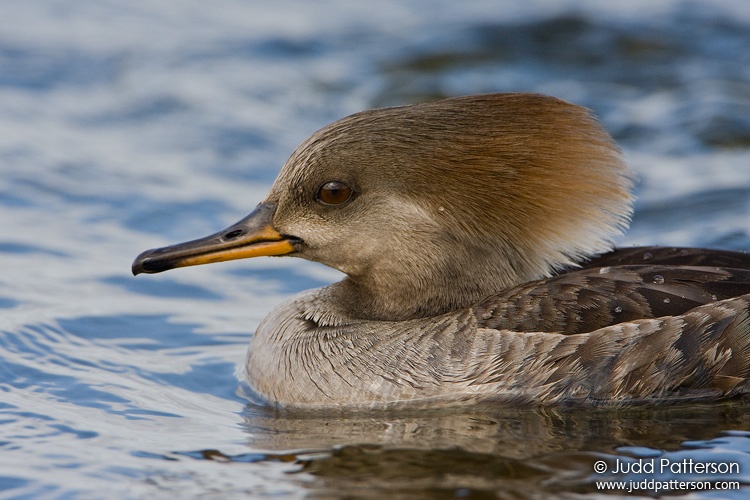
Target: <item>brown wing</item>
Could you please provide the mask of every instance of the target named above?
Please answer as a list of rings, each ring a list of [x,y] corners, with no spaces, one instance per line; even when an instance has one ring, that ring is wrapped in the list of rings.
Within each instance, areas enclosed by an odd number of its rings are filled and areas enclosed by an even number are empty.
[[[750,293],[750,269],[745,269],[676,265],[620,265],[569,271],[552,278],[520,286],[505,293],[488,298],[473,309],[480,327],[501,330],[533,332],[555,332],[569,334],[591,332],[604,327],[640,319],[681,315],[701,305]],[[629,261],[631,256],[619,255],[615,258]]]
[[[614,404],[623,402],[709,399],[748,393],[750,368],[750,261],[750,255],[736,252],[711,252],[696,250],[640,248],[613,252],[599,258],[582,270],[572,270],[552,278],[525,285],[487,299],[472,310],[480,327],[496,330],[503,341],[496,343],[522,360],[517,377],[525,377],[518,386],[541,388],[547,391],[531,395],[533,401],[587,401],[597,404]],[[556,332],[566,334],[544,336],[544,341],[515,332]],[[489,367],[506,367],[507,353],[501,353]],[[658,263],[648,265],[622,265],[643,260],[644,253]],[[716,267],[716,264],[745,267]],[[531,362],[535,369],[524,369]]]
[[[645,246],[645,247],[619,248],[607,253],[600,255],[585,263],[579,268],[569,268],[568,272],[574,272],[580,269],[598,268],[608,266],[637,265],[703,266],[742,269],[750,269],[750,253],[726,250],[671,247]]]

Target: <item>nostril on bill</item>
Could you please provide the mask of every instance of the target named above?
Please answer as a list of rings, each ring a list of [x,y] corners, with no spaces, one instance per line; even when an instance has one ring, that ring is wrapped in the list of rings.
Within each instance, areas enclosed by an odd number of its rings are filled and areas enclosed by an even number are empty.
[[[225,234],[224,237],[225,240],[229,240],[234,239],[238,237],[243,234],[243,230],[239,229],[236,229]]]

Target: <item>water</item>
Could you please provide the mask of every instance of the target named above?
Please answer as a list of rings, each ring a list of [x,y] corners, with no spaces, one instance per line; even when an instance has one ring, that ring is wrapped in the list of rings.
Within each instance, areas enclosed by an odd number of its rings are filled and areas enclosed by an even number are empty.
[[[696,492],[689,498],[743,498],[750,490],[750,405],[737,401],[690,407],[596,411],[469,408],[464,412],[281,414],[254,405],[242,396],[235,374],[253,330],[269,309],[295,292],[337,280],[337,272],[293,259],[263,259],[186,269],[157,276],[131,278],[130,261],[142,250],[211,233],[241,218],[263,197],[281,164],[299,142],[328,122],[361,109],[485,91],[538,91],[590,106],[617,139],[640,178],[635,220],[622,244],[659,244],[750,249],[750,7],[742,0],[700,3],[636,1],[614,7],[602,2],[424,2],[203,2],[135,2],[3,2],[0,20],[0,450],[0,498],[206,498],[257,497],[530,498],[596,496],[594,464],[667,458],[737,463],[741,472],[717,479],[738,481],[745,491]],[[657,479],[715,480],[703,473],[665,474]],[[655,478],[631,473],[625,479]]]

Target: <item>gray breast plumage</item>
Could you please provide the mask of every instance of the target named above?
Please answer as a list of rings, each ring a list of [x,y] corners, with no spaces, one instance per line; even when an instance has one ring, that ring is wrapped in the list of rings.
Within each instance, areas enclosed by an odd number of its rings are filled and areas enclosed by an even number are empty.
[[[275,310],[260,327],[250,347],[246,368],[249,382],[262,397],[277,404],[297,406],[386,406],[397,403],[460,404],[469,400],[490,400],[513,404],[580,404],[611,405],[653,401],[675,401],[713,399],[747,392],[750,367],[750,254],[728,252],[657,248],[640,248],[611,252],[583,268],[521,286],[489,298],[472,307],[435,317],[401,321],[367,321],[348,318],[327,300],[327,289],[308,292]]]

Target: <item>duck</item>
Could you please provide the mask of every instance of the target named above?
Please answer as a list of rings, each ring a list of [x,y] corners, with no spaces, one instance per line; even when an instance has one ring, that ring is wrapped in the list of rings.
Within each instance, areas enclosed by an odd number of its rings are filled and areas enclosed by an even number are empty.
[[[320,263],[345,273],[341,281],[294,296],[270,312],[251,337],[242,377],[254,396],[266,404],[284,408],[388,408],[412,405],[451,406],[483,402],[512,405],[613,406],[711,400],[746,396],[750,391],[750,254],[739,251],[652,246],[615,249],[614,240],[626,230],[632,214],[634,177],[618,147],[590,110],[554,97],[528,93],[494,93],[450,98],[402,106],[365,110],[325,126],[300,145],[282,167],[266,198],[243,220],[209,237],[142,252],[131,265],[133,274],[156,273],[175,268],[261,256],[292,256]]]

